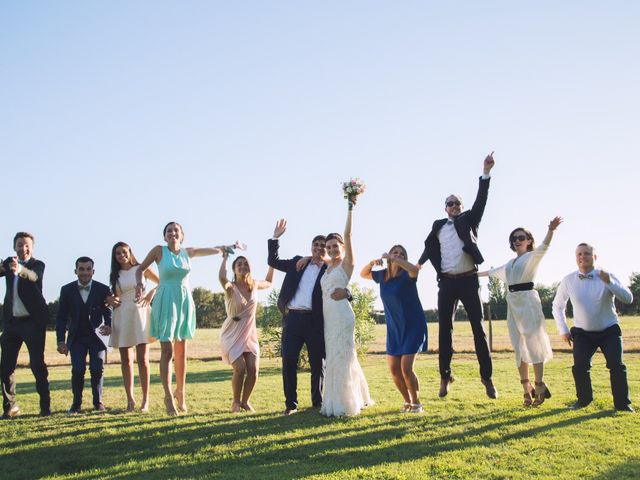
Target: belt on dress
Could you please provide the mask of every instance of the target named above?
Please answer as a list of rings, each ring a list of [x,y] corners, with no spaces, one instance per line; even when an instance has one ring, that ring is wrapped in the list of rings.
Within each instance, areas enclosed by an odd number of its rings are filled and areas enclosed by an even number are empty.
[[[441,272],[440,275],[441,277],[449,279],[455,279],[469,277],[474,275],[477,273],[477,269],[474,268],[474,269],[464,272],[456,274],[450,273]]]
[[[522,283],[518,284],[510,285],[508,287],[509,292],[513,292],[524,291],[533,290],[534,286],[533,282],[529,282],[527,283]]]

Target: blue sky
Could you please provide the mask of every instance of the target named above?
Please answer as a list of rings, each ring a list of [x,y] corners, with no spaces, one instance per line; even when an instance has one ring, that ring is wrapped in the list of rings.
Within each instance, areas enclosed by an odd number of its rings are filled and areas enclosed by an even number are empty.
[[[354,239],[357,269],[396,243],[403,243],[416,261],[433,220],[444,216],[443,201],[450,192],[460,193],[470,207],[485,154],[494,149],[496,161],[488,204],[478,238],[488,267],[501,265],[511,257],[506,236],[515,226],[527,226],[541,240],[553,215],[565,217],[536,280],[549,284],[575,269],[573,251],[577,242],[590,241],[598,247],[600,264],[626,281],[640,266],[630,247],[640,231],[635,217],[640,153],[640,63],[639,5],[632,2],[378,2],[374,1],[274,2],[159,1],[47,2],[22,1],[0,3],[0,151],[6,199],[0,234],[5,246],[0,256],[10,256],[13,233],[23,229],[36,235],[35,256],[46,261],[45,296],[53,301],[64,283],[73,280],[73,261],[82,254],[96,259],[96,279],[107,281],[111,245],[120,240],[130,243],[139,258],[162,239],[162,226],[173,218],[185,226],[185,246],[206,246],[244,240],[256,277],[266,273],[266,242],[278,217],[288,218],[290,228],[282,240],[282,256],[306,253],[313,235],[342,230],[346,211],[339,182],[358,175],[369,185],[355,212]],[[220,291],[216,281],[219,256],[194,260],[191,285]],[[435,272],[429,265],[418,280],[424,307],[436,306]]]

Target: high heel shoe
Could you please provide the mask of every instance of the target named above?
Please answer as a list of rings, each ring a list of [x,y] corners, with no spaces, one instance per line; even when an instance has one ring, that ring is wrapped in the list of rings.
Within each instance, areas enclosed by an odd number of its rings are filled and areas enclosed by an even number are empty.
[[[523,395],[524,399],[523,404],[524,407],[528,407],[532,405],[533,401],[533,397],[535,396],[535,391],[532,385],[531,384],[529,379],[522,379],[520,383],[524,386],[528,385],[528,389],[527,387],[525,387],[527,391]]]
[[[538,406],[544,403],[545,399],[549,399],[552,396],[550,391],[544,382],[535,382],[535,399],[532,405],[534,406]]]

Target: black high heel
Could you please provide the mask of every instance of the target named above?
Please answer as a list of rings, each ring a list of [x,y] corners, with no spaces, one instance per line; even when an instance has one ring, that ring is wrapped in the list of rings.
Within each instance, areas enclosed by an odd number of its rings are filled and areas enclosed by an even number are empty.
[[[535,399],[532,405],[534,406],[538,406],[544,403],[545,399],[549,399],[553,396],[550,391],[544,382],[535,382]]]

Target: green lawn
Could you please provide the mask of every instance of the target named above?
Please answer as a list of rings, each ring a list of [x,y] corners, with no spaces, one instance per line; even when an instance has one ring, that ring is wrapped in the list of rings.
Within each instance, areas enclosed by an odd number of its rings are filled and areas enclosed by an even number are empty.
[[[19,418],[0,422],[0,479],[63,478],[88,479],[99,478],[240,478],[244,479],[331,478],[415,479],[420,478],[556,478],[620,479],[640,477],[640,415],[613,412],[608,375],[601,353],[595,357],[593,375],[596,400],[582,411],[567,410],[574,397],[570,353],[557,352],[547,369],[547,382],[554,396],[538,409],[522,409],[520,386],[511,352],[501,352],[494,354],[494,379],[501,396],[496,402],[487,399],[479,379],[474,354],[456,353],[453,365],[457,379],[445,401],[438,398],[437,354],[420,355],[417,365],[426,412],[419,415],[398,413],[402,402],[388,375],[384,355],[370,354],[362,362],[376,405],[354,418],[328,419],[309,408],[309,373],[299,375],[301,413],[282,418],[283,399],[279,361],[264,359],[253,400],[258,414],[230,415],[230,368],[202,352],[214,347],[217,332],[200,331],[191,351],[200,358],[189,362],[188,387],[189,414],[173,419],[163,414],[157,363],[152,366],[152,406],[150,414],[124,413],[125,401],[118,364],[110,363],[106,368],[105,391],[106,414],[86,413],[70,418],[64,413],[71,403],[69,365],[61,365],[50,368],[54,416],[43,420],[35,416],[38,406],[30,370],[21,367],[17,372],[19,401],[24,414]],[[640,405],[640,352],[625,355],[634,405]],[[84,393],[91,397],[88,384]]]

